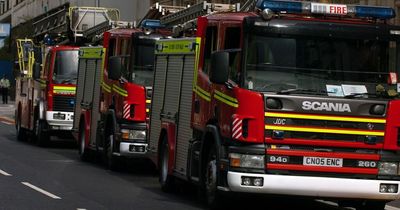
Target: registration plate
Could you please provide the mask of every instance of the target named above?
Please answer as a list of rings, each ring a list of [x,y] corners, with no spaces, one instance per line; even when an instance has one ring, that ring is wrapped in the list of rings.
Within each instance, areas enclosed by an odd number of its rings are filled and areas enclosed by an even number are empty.
[[[314,157],[303,157],[303,165],[311,166],[315,166],[334,167],[342,167],[343,165],[343,159],[341,158],[332,158]]]

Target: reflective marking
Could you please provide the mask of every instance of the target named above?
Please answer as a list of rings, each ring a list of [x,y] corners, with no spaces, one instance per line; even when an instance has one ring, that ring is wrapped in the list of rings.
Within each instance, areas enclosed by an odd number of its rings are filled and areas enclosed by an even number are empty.
[[[286,118],[303,119],[318,120],[339,121],[357,122],[376,123],[386,123],[386,119],[374,118],[368,118],[348,117],[333,116],[321,115],[317,115],[297,114],[285,113],[269,112],[265,112],[265,116],[267,117]]]
[[[382,131],[371,131],[357,130],[339,129],[319,128],[302,127],[286,126],[282,126],[268,125],[268,124],[264,126],[266,130],[273,130],[303,132],[307,132],[326,133],[342,134],[357,135],[363,135],[370,136],[368,135],[375,136],[384,136],[385,133]]]
[[[226,104],[235,108],[239,107],[238,106],[238,104],[236,103],[234,103],[224,98],[220,95],[216,94],[214,94],[214,98],[215,98],[220,101]]]
[[[49,192],[42,189],[27,182],[20,182],[24,185],[32,189],[45,195],[54,199],[61,199],[61,198]]]
[[[0,174],[1,174],[5,176],[12,176],[12,175],[0,169]]]

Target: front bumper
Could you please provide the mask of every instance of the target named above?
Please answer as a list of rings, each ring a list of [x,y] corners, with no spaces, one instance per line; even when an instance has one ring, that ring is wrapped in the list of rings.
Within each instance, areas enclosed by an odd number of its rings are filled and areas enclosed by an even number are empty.
[[[292,195],[318,197],[341,198],[369,199],[386,200],[395,200],[400,198],[400,193],[379,193],[380,184],[396,184],[400,185],[400,181],[382,180],[373,180],[357,179],[339,178],[317,177],[294,176],[286,175],[255,174],[235,172],[229,171],[227,176],[229,188],[234,192],[257,193]],[[249,177],[262,177],[264,181],[264,185],[260,187],[252,186],[242,186],[242,176]]]
[[[129,157],[135,157],[145,155],[147,151],[148,144],[144,143],[137,143],[125,142],[121,142],[119,146],[119,154],[120,156]]]
[[[47,111],[46,114],[46,120],[49,126],[48,129],[51,130],[72,130],[73,124],[73,112],[69,112],[51,111]],[[64,114],[65,116],[65,120],[55,119],[53,118],[54,114]]]

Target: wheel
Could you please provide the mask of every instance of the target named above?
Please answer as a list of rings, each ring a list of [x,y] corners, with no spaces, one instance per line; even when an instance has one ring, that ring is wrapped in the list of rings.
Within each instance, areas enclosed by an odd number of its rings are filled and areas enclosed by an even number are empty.
[[[168,141],[167,137],[164,137],[162,144],[160,148],[159,159],[159,182],[161,186],[162,191],[166,192],[170,192],[173,191],[174,187],[174,177],[173,177],[168,174],[169,164],[169,150]]]
[[[17,140],[20,141],[25,140],[26,136],[26,132],[23,127],[22,129],[21,123],[21,119],[20,112],[17,112],[16,123]]]
[[[79,156],[82,161],[87,161],[89,158],[89,151],[90,150],[86,149],[86,145],[85,130],[83,124],[81,124],[81,126],[79,128],[79,142],[78,152]]]
[[[355,206],[357,210],[385,210],[386,202],[387,201],[380,201],[370,200],[366,200],[368,201],[361,202],[359,203]]]
[[[35,130],[34,128],[36,143],[37,145],[43,147],[48,145],[50,138],[47,132],[45,131],[46,127],[46,122],[42,120],[38,119],[36,120],[35,121]]]
[[[205,196],[207,204],[210,208],[215,209],[219,208],[222,204],[223,199],[222,195],[218,192],[217,187],[218,180],[217,159],[217,154],[216,149],[214,145],[212,145],[208,152],[207,159],[205,166],[204,173],[204,177],[203,175],[204,180]]]
[[[114,154],[113,156],[114,146],[114,134],[112,133],[107,135],[105,141],[106,139],[104,151],[104,156],[106,167],[111,170],[119,170],[120,168],[118,157],[117,158]]]

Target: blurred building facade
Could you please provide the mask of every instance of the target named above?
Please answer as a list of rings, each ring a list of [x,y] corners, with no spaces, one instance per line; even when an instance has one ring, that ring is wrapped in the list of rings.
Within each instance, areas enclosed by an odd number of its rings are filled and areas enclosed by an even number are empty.
[[[139,21],[144,15],[148,9],[150,5],[150,0],[82,0],[0,0],[0,23],[10,23],[12,28],[24,23],[44,13],[61,5],[68,3],[72,6],[80,6],[95,7],[95,6],[116,8],[120,10],[121,16],[121,20],[130,21]]]

